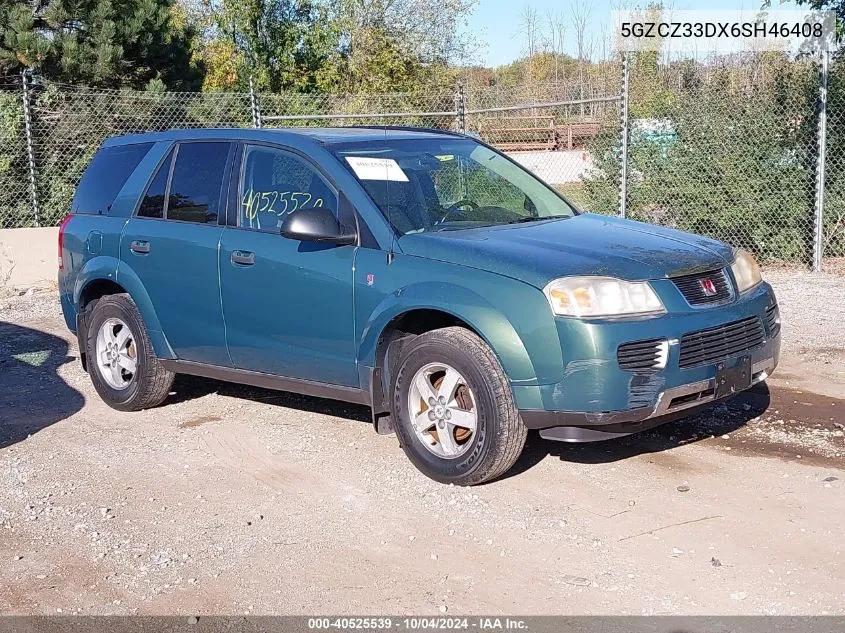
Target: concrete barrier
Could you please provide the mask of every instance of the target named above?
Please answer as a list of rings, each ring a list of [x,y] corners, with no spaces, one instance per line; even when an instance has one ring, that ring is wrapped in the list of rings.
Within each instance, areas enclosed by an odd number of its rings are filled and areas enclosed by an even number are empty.
[[[57,278],[57,249],[58,227],[39,228],[0,229],[0,289],[55,285]]]

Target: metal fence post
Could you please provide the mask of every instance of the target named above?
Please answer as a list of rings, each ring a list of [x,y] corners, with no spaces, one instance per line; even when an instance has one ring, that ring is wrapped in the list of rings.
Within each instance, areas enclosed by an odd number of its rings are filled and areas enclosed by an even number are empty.
[[[26,139],[30,186],[31,203],[34,219],[34,223],[36,227],[40,226],[40,217],[35,167],[34,148],[31,119],[30,102],[31,97],[30,90],[31,69],[25,69],[22,73],[22,93],[24,125]]]
[[[816,191],[814,221],[813,266],[814,272],[820,272],[822,268],[823,244],[823,219],[825,203],[825,180],[827,133],[827,109],[828,87],[829,53],[826,49],[821,52],[820,80],[819,93],[818,152],[816,174]]]
[[[249,80],[250,106],[253,128],[262,128],[262,119],[258,97],[254,87],[253,77],[250,73]]]
[[[619,199],[619,217],[625,218],[627,211],[627,183],[628,161],[629,119],[629,62],[628,53],[623,51],[621,54],[622,76],[620,111],[620,135],[621,141],[620,164]]]
[[[467,101],[463,83],[459,84],[459,91],[460,103],[459,114],[460,132],[465,134],[467,131]]]
[[[462,133],[466,133],[466,99],[462,82],[456,85],[453,99],[454,103],[454,109],[456,113],[455,120],[456,131]]]
[[[455,121],[454,123],[456,131],[460,132],[460,96],[459,92],[460,88],[459,82],[455,87],[453,94],[453,108],[455,112]]]

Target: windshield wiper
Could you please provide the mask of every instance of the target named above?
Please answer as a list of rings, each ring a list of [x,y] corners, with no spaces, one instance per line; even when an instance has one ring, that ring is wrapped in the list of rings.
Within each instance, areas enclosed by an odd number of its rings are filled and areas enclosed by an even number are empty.
[[[504,224],[515,224],[539,221],[551,220],[569,218],[573,216],[567,215],[559,214],[561,215],[539,216],[529,216],[509,221]]]

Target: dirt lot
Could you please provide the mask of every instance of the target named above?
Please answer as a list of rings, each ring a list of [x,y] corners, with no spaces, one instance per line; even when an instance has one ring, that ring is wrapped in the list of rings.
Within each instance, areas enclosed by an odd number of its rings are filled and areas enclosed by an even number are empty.
[[[470,490],[430,482],[411,467],[393,438],[374,434],[365,408],[193,378],[178,378],[172,397],[160,408],[135,415],[115,412],[100,402],[76,359],[77,352],[50,290],[0,301],[0,612],[22,614],[237,613],[416,613],[845,614],[845,278],[772,272],[784,319],[785,352],[779,372],[764,386],[707,412],[632,438],[583,447],[553,443],[530,434],[526,453],[506,479]]]

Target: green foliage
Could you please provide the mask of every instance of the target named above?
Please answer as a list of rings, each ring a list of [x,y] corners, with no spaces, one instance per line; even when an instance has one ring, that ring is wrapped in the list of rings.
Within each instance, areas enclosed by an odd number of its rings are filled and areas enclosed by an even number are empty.
[[[191,63],[191,31],[185,28],[177,28],[172,22],[173,0],[51,0],[33,4],[24,0],[0,0],[0,73],[17,74],[24,68],[34,68],[44,77],[58,81],[110,87],[127,86],[142,88],[155,79],[162,81],[168,88],[185,90],[199,87],[202,75]]]
[[[630,66],[630,117],[635,118],[659,118],[664,117],[671,113],[676,93],[660,78],[658,65],[659,53],[655,51],[643,51],[633,57]]]
[[[363,30],[355,40],[355,47],[341,56],[340,60],[332,69],[332,74],[325,74],[321,87],[334,91],[351,94],[360,93],[381,94],[395,92],[417,93],[422,92],[436,92],[453,87],[456,74],[441,63],[427,65],[421,63],[417,57],[400,47],[397,42],[382,30],[378,28]]]
[[[247,126],[251,123],[248,97],[241,94],[177,94],[155,90],[145,92],[131,91],[75,90],[49,84],[36,92],[32,108],[37,181],[41,225],[56,225],[68,211],[78,181],[102,141],[115,135],[182,127]],[[0,92],[0,228],[32,226],[34,221],[30,202],[29,177],[20,92]]]
[[[246,90],[250,76],[259,91],[274,93],[369,93],[422,91],[453,84],[455,75],[448,61],[461,39],[456,34],[457,20],[468,13],[472,0],[442,0],[436,7],[423,0],[202,0],[187,11],[187,19],[201,35],[194,54],[207,71],[205,89]]]
[[[456,77],[454,64],[467,55],[471,42],[460,29],[461,24],[470,13],[476,0],[439,0],[435,3],[425,0],[329,0],[327,6],[332,31],[336,36],[336,53],[325,68],[318,86],[324,92],[347,93],[370,93],[407,92],[416,94],[452,88]]]
[[[223,65],[227,53],[232,54],[236,62],[237,86],[242,89],[246,87],[249,76],[253,77],[257,89],[265,91],[297,90],[306,91],[314,89],[318,72],[329,63],[337,46],[337,37],[323,5],[309,0],[220,0],[210,3],[209,27],[202,45],[208,54],[225,56],[215,58],[215,67]]]
[[[837,20],[836,29],[837,37],[840,42],[845,38],[845,0],[796,0],[797,4],[807,6],[812,9],[817,10],[831,10],[835,12]],[[763,4],[765,8],[771,5],[771,0],[765,0]]]
[[[22,102],[18,92],[0,92],[0,228],[14,228],[32,225],[33,218],[30,203],[30,196],[25,143],[23,129]]]
[[[494,70],[493,83],[505,87],[514,87],[522,83],[542,83],[570,81],[577,77],[579,66],[578,60],[568,55],[549,52],[542,52],[529,57],[525,57],[499,67]]]

